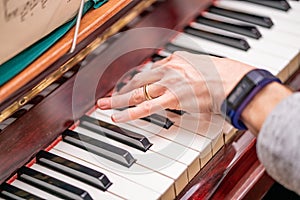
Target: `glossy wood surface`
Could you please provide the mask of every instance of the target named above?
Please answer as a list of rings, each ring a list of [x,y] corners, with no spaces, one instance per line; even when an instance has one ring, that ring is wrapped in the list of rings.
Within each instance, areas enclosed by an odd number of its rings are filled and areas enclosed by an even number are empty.
[[[169,38],[170,34],[148,34],[145,40],[144,32],[139,32],[139,41],[135,34],[128,37],[124,36],[120,37],[94,59],[90,59],[95,55],[86,58],[91,61],[87,62],[77,76],[73,77],[27,113],[1,132],[0,137],[0,158],[1,162],[0,169],[0,182],[4,181],[20,167],[24,165],[32,157],[40,150],[45,148],[63,131],[93,106],[97,98],[106,94],[111,90],[121,76],[131,68],[139,64],[153,53],[158,48],[162,46]],[[203,9],[207,7],[210,1],[205,1],[191,0],[188,4],[178,0],[171,0],[173,1],[161,2],[154,11],[145,15],[142,20],[135,23],[134,27],[162,27],[172,29],[178,28],[180,24],[186,23],[196,15]],[[141,46],[151,46],[152,48],[143,49],[132,51],[124,55],[119,54],[125,51],[127,46],[131,46],[138,43]],[[95,31],[99,36],[102,32]]]
[[[230,142],[226,144],[200,172],[196,176],[185,188],[178,197],[178,199],[194,199],[192,200],[201,199],[247,199],[251,200],[256,199],[261,199],[274,183],[274,180],[267,174],[265,169],[258,159],[256,152],[256,140],[250,132],[245,133],[241,132],[234,136]],[[299,68],[291,78],[287,80],[286,85],[296,91],[300,91],[300,70]]]
[[[232,141],[223,147],[189,184],[179,196],[178,199],[260,199],[268,190],[274,182],[265,172],[265,170],[258,160],[256,153],[256,149],[255,145],[256,139],[249,131],[245,133],[241,132],[235,135]]]
[[[40,150],[45,148],[52,142],[67,128],[94,105],[97,98],[106,95],[113,87],[121,76],[130,69],[142,62],[165,43],[172,35],[155,33],[146,35],[140,32],[130,35],[124,34],[114,40],[101,52],[93,53],[85,59],[86,62],[77,64],[82,67],[78,74],[70,79],[35,107],[2,132],[0,134],[0,182],[7,180],[16,170],[27,162]],[[234,199],[238,198],[253,199],[260,197],[265,193],[273,182],[271,178],[267,176],[262,166],[257,159],[255,148],[255,138],[249,133],[239,133],[225,146],[217,154],[200,172],[184,190],[177,199]],[[155,27],[161,27],[179,30],[212,1],[189,0],[189,4],[180,0],[172,0],[165,2],[157,3],[152,11],[146,12],[140,20],[128,26],[128,28]],[[91,38],[101,34],[106,27],[113,22],[107,22],[90,34]],[[135,50],[122,54],[127,51],[125,46],[150,46],[151,48]],[[58,61],[51,61],[54,68],[66,59],[61,57]],[[82,49],[86,44],[83,39],[79,45]]]
[[[70,54],[67,52],[70,50],[74,34],[74,27],[64,35],[65,36],[56,43],[41,56],[16,76],[4,85],[0,87],[0,110],[11,103],[14,99],[28,91],[34,84],[36,84],[51,72],[58,68],[63,63],[68,59],[72,57],[88,44],[93,39],[102,32],[122,15],[118,16],[119,14],[123,14],[135,5],[138,1],[128,0],[111,0],[98,9],[92,9],[83,16],[79,30],[77,43],[79,43],[74,53]],[[84,40],[88,40],[88,42],[84,42]]]

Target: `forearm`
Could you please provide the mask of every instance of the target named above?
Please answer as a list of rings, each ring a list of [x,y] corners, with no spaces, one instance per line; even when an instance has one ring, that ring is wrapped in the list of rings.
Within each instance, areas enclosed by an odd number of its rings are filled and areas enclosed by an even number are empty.
[[[260,130],[257,140],[257,153],[260,160],[263,164],[270,175],[277,181],[289,189],[295,191],[300,195],[300,153],[299,149],[300,133],[300,123],[299,118],[300,108],[299,104],[300,100],[300,93],[294,93],[283,100],[273,109],[264,122]]]
[[[293,93],[286,87],[278,83],[274,82],[273,82],[262,89],[252,100],[246,107],[242,113],[242,120],[253,134],[257,135],[267,117],[276,106],[277,104],[287,97]]]

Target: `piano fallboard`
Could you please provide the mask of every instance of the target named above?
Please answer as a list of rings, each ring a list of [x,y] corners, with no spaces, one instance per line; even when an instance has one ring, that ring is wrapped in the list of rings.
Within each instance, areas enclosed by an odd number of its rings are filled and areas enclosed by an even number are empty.
[[[3,164],[0,167],[0,182],[3,182],[19,168],[29,161],[38,151],[48,146],[55,138],[92,107],[95,103],[96,98],[106,95],[113,87],[118,79],[131,68],[138,65],[153,53],[157,49],[154,48],[150,49],[144,49],[126,54],[118,59],[104,72],[103,68],[98,68],[86,66],[80,71],[82,79],[76,79],[75,75],[27,113],[1,132],[0,137],[0,159]],[[152,12],[147,15],[134,26],[138,28],[143,27],[161,27],[171,29],[179,29],[185,23],[197,15],[202,10],[208,6],[211,2],[207,0],[200,3],[195,0],[185,4],[181,4],[181,1],[163,2]],[[142,41],[146,46],[150,44],[154,47],[159,48],[168,40],[170,36],[156,34],[151,35],[147,35],[147,40]],[[76,101],[73,97],[73,91],[75,79],[79,84],[78,80],[83,81],[80,85],[81,94]],[[125,39],[119,40],[116,46],[131,46],[137,38]],[[104,53],[100,58],[108,58],[110,53],[116,50],[110,47]],[[105,30],[101,27],[96,31],[98,35],[92,34],[92,39],[101,36]],[[98,61],[99,67],[110,60],[100,59]],[[96,94],[90,89],[92,85],[97,86]],[[54,64],[49,67],[57,68],[57,64]],[[60,60],[57,60],[58,66],[63,62]],[[99,82],[99,74],[104,74]],[[112,24],[109,20],[105,26]],[[66,57],[62,57],[63,61],[66,61]],[[92,41],[89,37],[87,40]],[[92,17],[97,18],[97,16]]]
[[[101,50],[101,46],[89,54],[81,62],[75,63],[78,71],[55,90],[21,117],[3,130],[0,134],[0,183],[7,181],[11,182],[18,169],[30,162],[30,165],[35,162],[35,155],[41,150],[50,149],[54,141],[60,141],[62,132],[78,122],[81,117],[93,108],[98,98],[108,95],[122,75],[134,67],[150,60],[151,56],[163,49],[165,44],[173,40],[179,32],[204,10],[213,3],[209,0],[202,1],[192,0],[187,3],[179,0],[171,1],[158,1],[146,10],[135,20],[123,27],[121,31],[129,31],[138,28],[146,28],[149,34],[145,35],[143,31],[137,31],[133,34],[122,34],[106,41],[106,47]],[[230,139],[223,138],[227,142],[201,170],[183,190],[176,199],[201,199],[240,198],[249,199],[262,197],[274,182],[265,172],[264,168],[257,159],[255,147],[255,138],[248,132],[244,133],[239,132]],[[106,34],[106,30],[120,19],[125,18],[131,14],[141,1],[132,1],[120,12],[92,32],[85,34],[89,35],[79,43],[77,51],[71,55],[67,55],[51,60],[48,65],[48,70],[42,72],[40,77],[30,81],[27,87],[20,88],[0,105],[1,109],[14,102],[70,59],[79,54],[94,40]],[[293,59],[288,62],[282,58],[290,66],[277,71],[281,78],[286,79],[292,75],[299,67],[298,53]],[[286,82],[292,86],[297,85],[300,76],[294,75]],[[89,21],[98,16],[89,15]],[[174,31],[157,31],[156,27],[162,30],[176,30]],[[235,53],[230,52],[230,56],[235,56]],[[124,47],[131,47],[132,51]],[[64,49],[59,53],[63,55]],[[56,46],[51,52],[55,51]]]

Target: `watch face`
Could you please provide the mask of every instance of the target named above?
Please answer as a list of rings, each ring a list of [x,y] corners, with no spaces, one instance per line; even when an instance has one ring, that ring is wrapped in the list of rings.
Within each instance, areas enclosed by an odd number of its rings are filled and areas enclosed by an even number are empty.
[[[247,96],[252,90],[255,86],[255,85],[248,77],[244,77],[242,81],[238,84],[230,94],[227,100],[228,100],[229,106],[233,108],[234,109],[236,109],[240,104]]]
[[[271,82],[275,81],[280,83],[280,80],[273,75],[269,72],[265,70],[261,69],[254,69],[246,74],[239,82],[236,86],[230,93],[226,99],[222,102],[221,108],[222,114],[225,116],[227,121],[231,123],[235,128],[242,130],[246,130],[247,128],[240,119],[240,116],[243,110],[246,106],[257,93],[266,85]]]

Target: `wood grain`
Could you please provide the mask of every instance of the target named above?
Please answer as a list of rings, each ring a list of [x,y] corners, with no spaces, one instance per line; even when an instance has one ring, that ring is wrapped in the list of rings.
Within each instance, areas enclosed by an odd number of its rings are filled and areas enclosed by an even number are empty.
[[[70,50],[73,38],[74,31],[75,27],[74,27],[61,39],[56,43],[52,47],[20,73],[0,88],[0,103],[1,103],[15,92],[37,76],[49,67],[53,63],[64,55]],[[89,36],[93,32],[110,19],[118,12],[131,2],[131,0],[111,0],[98,9],[91,10],[82,18],[79,32],[78,37],[77,43],[79,43]]]
[[[84,64],[78,74],[70,79],[35,107],[2,132],[0,136],[0,158],[1,162],[0,169],[0,183],[8,179],[20,167],[30,160],[39,150],[44,149],[57,138],[60,134],[94,105],[97,98],[108,94],[122,75],[149,57],[157,48],[161,48],[166,41],[171,39],[170,36],[154,33],[145,35],[126,37],[126,35],[120,37],[106,48],[103,52],[87,57]],[[273,182],[266,174],[263,168],[257,159],[255,147],[255,138],[248,133],[239,133],[224,147],[214,157],[198,174],[180,195],[177,199],[206,199],[241,198],[250,199],[257,198],[265,193]],[[141,20],[133,24],[129,28],[158,27],[179,30],[201,11],[210,4],[210,0],[201,1],[197,0],[191,0],[187,3],[180,0],[172,0],[157,4],[153,11],[145,14]],[[122,49],[127,46],[132,46],[137,43],[142,46],[150,46],[154,48],[134,50],[121,55]],[[97,29],[88,33],[86,38],[95,37],[105,30],[106,22]],[[53,55],[53,60],[48,61],[57,65],[64,61],[58,60]],[[86,46],[85,39],[82,39],[79,45]],[[67,46],[71,45],[71,40]]]
[[[89,62],[85,64],[78,74],[70,79],[36,106],[0,133],[0,159],[2,164],[0,166],[0,182],[4,181],[12,175],[16,170],[27,162],[40,150],[45,148],[58,137],[61,132],[62,132],[94,105],[97,98],[106,94],[111,90],[121,76],[130,69],[138,65],[144,60],[151,56],[153,52],[168,40],[167,35],[158,33],[147,35],[145,40],[145,34],[142,31],[138,39],[135,35],[131,35],[129,38],[125,36],[121,37],[104,51]],[[181,6],[182,0],[173,0],[160,3],[161,4],[154,11],[143,17],[143,19],[135,24],[135,27],[162,27],[172,29],[180,28],[179,24],[187,23],[203,9],[207,7],[210,2],[209,0],[202,1],[192,0],[188,3]],[[118,57],[118,52],[124,48],[132,46],[134,44],[138,44],[142,46],[151,46],[152,48],[147,48],[131,51]],[[52,55],[52,60],[42,60],[40,65],[58,62],[63,61],[53,61],[60,56]],[[99,35],[104,31],[100,26],[97,30],[91,33],[92,37]],[[66,44],[60,44],[66,47],[71,45],[71,40]],[[99,16],[93,15],[95,21]],[[87,60],[94,55],[86,57]],[[64,48],[66,53],[68,48]],[[53,50],[54,55],[57,50]],[[103,25],[107,25],[106,21]]]
[[[178,199],[252,199],[261,199],[274,183],[274,180],[267,174],[265,169],[258,159],[256,152],[256,139],[248,132],[245,134],[241,132],[235,135],[230,142],[221,149],[216,155],[196,176],[187,186],[178,197]],[[298,84],[300,79],[300,69],[298,69],[293,76],[292,75],[286,83],[286,85],[291,87],[296,91],[300,91],[300,84]]]

